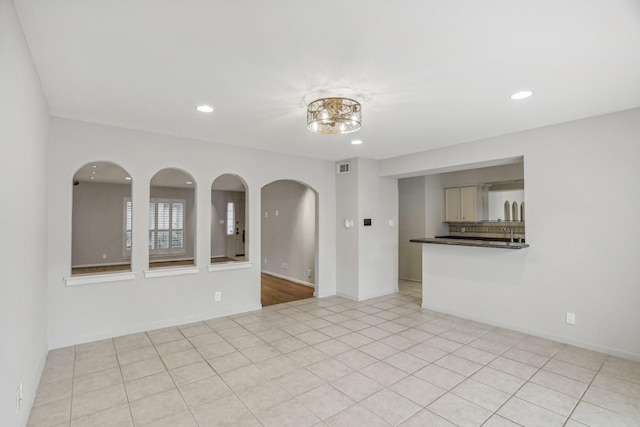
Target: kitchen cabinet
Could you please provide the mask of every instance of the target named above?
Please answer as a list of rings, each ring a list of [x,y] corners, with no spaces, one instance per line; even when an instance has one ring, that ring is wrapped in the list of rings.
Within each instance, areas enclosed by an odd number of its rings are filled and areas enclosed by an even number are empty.
[[[474,222],[483,220],[482,199],[482,186],[465,186],[459,187],[446,188],[444,191],[444,222]]]

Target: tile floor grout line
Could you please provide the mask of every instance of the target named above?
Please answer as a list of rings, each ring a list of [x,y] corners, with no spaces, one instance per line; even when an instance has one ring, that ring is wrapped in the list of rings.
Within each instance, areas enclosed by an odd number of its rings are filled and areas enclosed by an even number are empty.
[[[568,422],[580,403],[582,402],[585,395],[591,387],[595,379],[602,369],[606,363],[610,356],[607,356],[600,366],[596,373],[591,380],[585,389],[581,394],[581,395],[578,399],[578,401],[569,415],[568,419],[567,417],[567,422]],[[602,408],[610,411],[612,410],[606,408]],[[596,406],[601,407],[598,405],[593,405]],[[590,402],[585,402],[588,403]],[[618,414],[621,415],[623,414]]]
[[[522,388],[526,386],[535,375],[542,370],[545,365],[551,360],[552,360],[553,356],[551,356],[541,367],[536,369],[535,373],[534,373],[527,379],[524,382],[518,389],[514,391],[508,399],[498,408],[496,410],[493,415],[502,416],[498,412],[510,401],[515,397],[516,398],[520,399],[522,398],[515,396]],[[541,406],[535,403],[527,401],[526,399],[521,399],[527,402],[545,410],[552,412],[557,414],[557,413],[547,408]],[[565,422],[564,420],[563,425],[568,421],[569,417],[566,417]],[[554,355],[558,353],[565,345],[563,345]],[[518,423],[516,421],[508,419],[511,421]],[[559,414],[557,415],[564,416]]]
[[[132,407],[131,409],[131,404],[125,383],[124,376],[122,372],[122,365],[121,365],[114,339],[112,339],[112,343],[114,347],[115,356],[118,367],[118,371],[122,384],[127,402],[127,406],[128,410],[133,426],[137,425],[136,421],[134,417]],[[146,333],[145,331],[145,335],[147,335]],[[155,346],[154,349],[155,351]]]

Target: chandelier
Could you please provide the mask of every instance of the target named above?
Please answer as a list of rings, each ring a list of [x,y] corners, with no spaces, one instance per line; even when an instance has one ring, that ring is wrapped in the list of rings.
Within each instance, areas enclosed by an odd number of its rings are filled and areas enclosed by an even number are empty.
[[[361,106],[357,101],[347,98],[323,98],[312,102],[308,105],[307,112],[307,126],[310,131],[319,133],[330,134],[345,134],[354,132],[359,130],[361,126]]]

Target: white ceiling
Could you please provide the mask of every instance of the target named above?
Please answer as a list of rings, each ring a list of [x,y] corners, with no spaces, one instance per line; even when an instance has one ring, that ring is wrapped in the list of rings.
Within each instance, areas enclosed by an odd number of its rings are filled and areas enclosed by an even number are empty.
[[[14,0],[46,94],[52,115],[215,142],[335,160],[357,156],[380,159],[640,106],[640,1],[636,0],[422,0],[418,1],[346,0],[305,1],[135,0]],[[352,135],[316,135],[306,130],[306,103],[317,92],[333,93],[339,89],[363,102],[362,130]],[[536,91],[534,97],[516,103],[508,95],[524,88]],[[197,103],[213,104],[215,112],[207,116],[194,110]],[[351,146],[350,139],[363,139],[363,146]]]

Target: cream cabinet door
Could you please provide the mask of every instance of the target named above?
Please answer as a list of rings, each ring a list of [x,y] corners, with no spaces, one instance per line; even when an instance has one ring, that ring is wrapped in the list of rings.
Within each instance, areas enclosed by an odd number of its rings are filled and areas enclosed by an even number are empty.
[[[473,186],[466,187],[460,187],[460,213],[461,221],[477,221],[477,208],[478,204],[477,199],[477,187]]]
[[[444,221],[449,222],[458,221],[462,220],[460,215],[461,209],[460,188],[445,188],[445,217]]]

